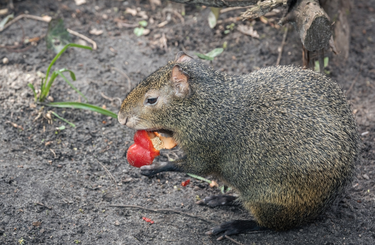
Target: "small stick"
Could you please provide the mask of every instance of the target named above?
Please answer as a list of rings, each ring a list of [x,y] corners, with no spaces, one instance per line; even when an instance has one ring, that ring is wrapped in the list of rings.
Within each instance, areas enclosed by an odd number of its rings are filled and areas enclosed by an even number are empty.
[[[354,80],[348,90],[346,91],[345,96],[348,96],[349,92],[353,89],[353,87],[356,82],[358,77],[362,70],[362,65],[364,64],[361,64],[359,71],[356,76]]]
[[[227,235],[224,235],[225,238],[231,241],[236,244],[240,245],[244,245],[243,244],[235,240]]]
[[[22,14],[18,16],[4,26],[2,27],[4,28],[0,28],[0,32],[1,32],[7,28],[14,23],[23,18],[27,18],[36,20],[46,22],[48,23],[50,20],[48,20],[45,18],[37,16],[25,14]]]
[[[233,7],[222,9],[221,8],[220,13],[224,13],[235,10],[248,8],[251,6],[246,6],[248,7]]]
[[[133,205],[109,205],[110,207],[127,208],[134,208],[141,209],[154,212],[165,212],[176,213],[182,215],[188,216],[190,217],[199,219],[208,223],[212,223],[216,224],[216,222],[211,221],[199,216],[196,216],[191,214],[176,210],[172,209],[154,209],[146,208],[141,206]]]
[[[25,14],[21,14],[7,24],[2,28],[0,28],[0,33],[14,23],[23,18],[27,18],[45,22],[49,23],[51,20],[51,18],[45,18],[37,16]],[[79,33],[68,28],[67,31],[73,35],[74,35],[92,44],[93,45],[93,49],[96,50],[97,48],[97,44],[91,39]]]
[[[45,205],[41,203],[37,202],[36,204],[42,206],[46,207],[46,208],[51,210],[52,208]]]
[[[117,190],[117,183],[114,177],[113,176],[104,165],[100,163],[101,162],[97,160],[98,162],[108,174],[112,179],[115,184]]]
[[[74,35],[92,44],[93,48],[93,50],[96,50],[97,49],[97,45],[96,42],[89,38],[79,33],[68,28],[67,27],[67,31],[73,35]]]
[[[50,151],[54,154],[54,158],[57,158],[56,154],[51,148]]]
[[[288,32],[288,28],[286,27],[283,37],[282,43],[281,44],[279,48],[279,52],[276,64],[277,67],[279,65],[281,60],[283,49],[284,45],[285,46],[287,34]]]
[[[111,101],[112,104],[114,100],[118,100],[120,103],[121,106],[121,102],[122,102],[120,98],[116,97],[115,98],[111,98],[103,94],[105,93],[101,92],[101,96],[106,99],[110,101]]]
[[[128,81],[128,89],[130,92],[131,88],[131,81],[129,77],[128,77],[126,73],[119,69],[115,67],[112,67],[110,68],[118,72],[124,76]],[[120,103],[122,102],[120,99]]]

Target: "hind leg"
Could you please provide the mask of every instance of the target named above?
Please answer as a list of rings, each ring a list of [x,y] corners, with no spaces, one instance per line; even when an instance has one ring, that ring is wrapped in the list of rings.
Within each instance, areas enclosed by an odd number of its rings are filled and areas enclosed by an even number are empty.
[[[214,227],[209,231],[205,233],[208,235],[217,235],[221,233],[224,233],[216,240],[221,240],[226,236],[243,233],[254,231],[263,231],[268,230],[268,228],[259,226],[254,220],[232,220],[234,221],[225,222],[219,225],[219,226]]]
[[[229,206],[238,204],[236,202],[237,197],[232,196],[228,195],[215,195],[213,196],[209,196],[197,202],[196,203],[196,204],[201,205],[206,205],[210,207],[223,206]]]

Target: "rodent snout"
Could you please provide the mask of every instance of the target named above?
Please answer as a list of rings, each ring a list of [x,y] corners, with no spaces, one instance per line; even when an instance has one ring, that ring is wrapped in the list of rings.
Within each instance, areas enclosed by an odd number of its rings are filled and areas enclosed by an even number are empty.
[[[128,121],[128,117],[125,115],[121,113],[118,113],[118,120],[120,124],[125,125],[126,125],[127,121]]]

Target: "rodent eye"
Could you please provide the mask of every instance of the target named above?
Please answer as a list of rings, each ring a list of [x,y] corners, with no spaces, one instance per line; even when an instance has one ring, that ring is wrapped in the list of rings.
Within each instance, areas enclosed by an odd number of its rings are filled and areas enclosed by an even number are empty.
[[[155,98],[147,98],[146,103],[152,105],[156,103],[158,99],[157,97]]]

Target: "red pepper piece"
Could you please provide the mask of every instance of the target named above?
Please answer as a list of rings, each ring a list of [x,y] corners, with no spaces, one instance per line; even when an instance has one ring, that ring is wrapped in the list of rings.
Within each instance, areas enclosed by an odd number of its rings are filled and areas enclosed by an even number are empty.
[[[134,137],[134,141],[135,143],[129,147],[127,154],[127,159],[130,165],[131,165],[138,168],[145,165],[150,165],[154,159],[154,158],[160,154],[158,150],[155,149],[153,145],[147,132],[147,131],[143,130],[140,130],[135,133]]]
[[[155,222],[150,219],[145,217],[142,217],[142,219],[146,221],[147,222],[148,222],[152,224]]]
[[[184,188],[186,186],[190,183],[190,179],[187,180],[182,182],[181,184]]]

